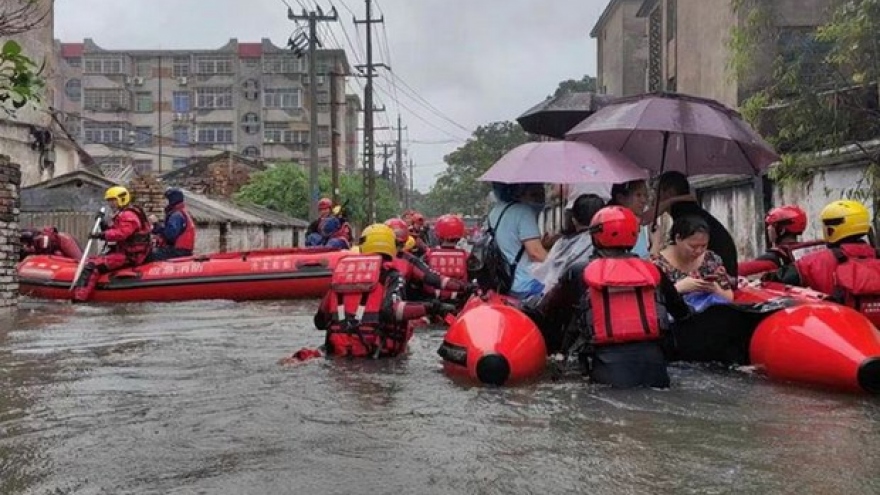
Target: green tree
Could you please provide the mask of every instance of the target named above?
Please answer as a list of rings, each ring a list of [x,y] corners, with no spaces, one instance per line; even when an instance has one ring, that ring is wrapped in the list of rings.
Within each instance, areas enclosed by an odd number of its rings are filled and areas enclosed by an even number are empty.
[[[236,195],[236,199],[252,203],[299,218],[308,219],[308,174],[305,168],[296,163],[285,163],[252,175],[249,181]],[[353,175],[341,174],[339,180],[340,202],[345,205],[348,218],[358,226],[363,227],[366,219],[364,199],[366,195],[364,190],[362,176],[358,174]],[[379,219],[389,218],[398,214],[397,203],[389,183],[381,178],[376,178],[376,206]],[[319,180],[319,188],[323,195],[330,197],[331,177],[329,171],[322,170]]]
[[[452,212],[466,214],[482,214],[486,206],[486,199],[490,189],[490,184],[476,180],[507,152],[529,140],[528,134],[515,122],[495,122],[477,128],[468,142],[443,158],[448,167],[438,178],[432,189],[427,195],[425,203],[433,214]]]
[[[597,92],[597,78],[588,75],[584,75],[582,79],[578,80],[572,79],[560,82],[558,87],[552,96],[557,97],[563,94],[577,92]]]
[[[44,83],[41,78],[42,68],[23,53],[21,45],[13,39],[8,39],[0,44],[0,106],[7,115],[13,116],[17,110],[32,102],[39,100]],[[44,11],[35,0],[9,0],[0,4],[0,38],[6,38],[26,32],[37,26],[46,19],[49,11]]]

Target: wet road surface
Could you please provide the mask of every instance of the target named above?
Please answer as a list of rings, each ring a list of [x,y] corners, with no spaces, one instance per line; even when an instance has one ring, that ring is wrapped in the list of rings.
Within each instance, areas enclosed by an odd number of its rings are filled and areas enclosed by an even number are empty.
[[[880,400],[778,385],[745,373],[685,366],[672,369],[674,388],[668,391],[614,391],[587,385],[575,378],[505,389],[475,387],[450,381],[441,371],[437,352],[443,329],[425,330],[414,338],[406,359],[371,362],[313,360],[295,367],[281,367],[277,360],[302,347],[319,345],[323,336],[310,325],[316,302],[246,303],[211,301],[173,304],[86,306],[26,301],[17,315],[0,326],[0,494],[365,494],[746,493],[880,493]]]

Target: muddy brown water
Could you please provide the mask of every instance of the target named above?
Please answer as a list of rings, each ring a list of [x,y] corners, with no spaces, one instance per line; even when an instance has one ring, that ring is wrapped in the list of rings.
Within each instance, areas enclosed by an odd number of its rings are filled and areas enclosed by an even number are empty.
[[[442,339],[443,329],[429,329],[415,336],[407,358],[374,362],[316,360],[294,367],[279,367],[278,360],[298,348],[318,345],[322,335],[310,326],[316,302],[238,303],[221,301],[113,306],[76,306],[25,300],[19,312],[0,329],[0,494],[366,494],[741,493],[880,493],[880,400],[775,384],[743,372],[683,366],[672,368],[674,387],[668,391],[614,391],[586,384],[575,377],[504,389],[477,387],[451,381],[441,372],[436,350]]]

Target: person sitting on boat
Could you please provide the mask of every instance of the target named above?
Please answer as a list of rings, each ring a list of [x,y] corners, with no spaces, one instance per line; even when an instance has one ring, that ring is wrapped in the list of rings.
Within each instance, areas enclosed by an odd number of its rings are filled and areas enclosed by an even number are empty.
[[[610,192],[611,198],[606,205],[611,206],[622,206],[628,208],[633,211],[637,218],[642,219],[646,212],[649,198],[648,186],[646,180],[635,180],[624,183],[613,184]],[[650,238],[647,226],[643,227],[640,226],[638,241],[631,251],[641,258],[647,259],[650,255],[649,246],[649,240]]]
[[[59,232],[56,227],[48,226],[41,229],[24,229],[21,233],[21,260],[30,255],[49,255],[68,258],[76,260],[80,260],[82,256],[82,250],[77,241],[69,234],[63,232]]]
[[[455,311],[455,307],[438,301],[427,303],[414,303],[405,301],[405,277],[395,267],[394,261],[398,251],[394,232],[387,225],[375,224],[365,228],[359,241],[360,253],[341,259],[333,272],[330,290],[325,296],[314,319],[315,328],[326,331],[325,350],[331,356],[372,357],[395,356],[405,351],[413,332],[411,321],[430,315],[442,316]]]
[[[73,297],[74,302],[83,302],[89,300],[101,275],[125,267],[142,265],[150,254],[152,246],[152,227],[144,211],[139,207],[131,204],[132,197],[129,191],[120,185],[108,188],[104,197],[113,212],[112,226],[105,228],[102,220],[102,231],[90,234],[90,238],[106,241],[107,250],[105,255],[90,257],[80,277],[76,282]]]
[[[674,222],[684,216],[699,216],[709,227],[709,242],[708,249],[719,256],[728,274],[736,280],[738,274],[736,245],[729,231],[710,213],[702,207],[691,193],[689,182],[684,174],[672,171],[661,174],[658,179],[658,206],[648,210],[647,214],[653,217],[655,209],[659,214],[668,213]],[[655,254],[664,247],[661,242],[652,243],[652,253]],[[663,233],[657,233],[662,237]]]
[[[446,276],[463,283],[468,283],[467,262],[469,253],[458,247],[459,242],[465,235],[465,224],[461,217],[454,215],[443,215],[437,220],[434,230],[438,238],[439,246],[428,249],[423,258],[428,266],[442,276]],[[460,295],[453,292],[435,290],[430,293],[443,300],[455,299]]]
[[[578,197],[566,210],[568,223],[562,231],[563,236],[552,246],[544,262],[533,265],[532,274],[544,286],[543,295],[548,294],[558,284],[560,277],[564,275],[570,267],[576,263],[585,261],[592,255],[593,249],[592,239],[589,233],[589,226],[594,215],[605,206],[605,201],[599,196],[595,194],[585,194]]]
[[[672,280],[677,290],[697,312],[713,304],[724,304],[733,300],[732,282],[720,257],[708,248],[710,241],[710,227],[700,216],[680,216],[673,222],[668,245],[651,259],[665,275]]]
[[[332,215],[340,220],[342,233],[350,246],[354,242],[353,233],[353,229],[350,223],[349,223],[346,210],[347,210],[346,206],[348,202],[346,200],[345,204],[334,206],[331,211]]]
[[[348,240],[349,232],[343,229],[342,223],[336,216],[332,216],[325,219],[321,224],[321,234],[325,240],[323,245],[335,249],[350,249],[350,245]]]
[[[317,202],[319,217],[311,222],[306,231],[307,239],[310,234],[315,233],[320,234],[320,224],[322,220],[332,215],[333,201],[328,198],[322,198]]]
[[[148,261],[160,261],[174,258],[192,256],[195,244],[196,234],[196,226],[186,207],[184,194],[179,188],[169,188],[164,193],[167,203],[165,210],[165,219],[161,223],[153,214],[148,218],[153,224],[152,231],[155,241],[155,248],[149,256]]]
[[[822,248],[824,244],[819,241],[800,242],[798,237],[807,229],[807,215],[799,206],[787,205],[771,209],[765,217],[767,242],[770,247],[766,252],[753,260],[741,262],[738,269],[740,277],[744,277],[769,272],[775,272],[781,268],[789,265],[809,252]]]
[[[803,286],[828,295],[840,303],[855,307],[873,319],[880,321],[874,314],[880,312],[880,263],[876,249],[866,240],[871,230],[870,213],[861,202],[849,200],[830,202],[820,213],[820,219],[823,226],[823,235],[827,248],[812,252],[779,270],[775,279],[788,284]]]
[[[598,211],[591,220],[589,228],[595,250],[590,259],[576,264],[567,271],[557,287],[547,298],[548,306],[569,314],[575,312],[570,324],[565,326],[561,337],[547,339],[554,344],[548,351],[577,355],[585,365],[593,381],[621,388],[644,386],[660,388],[668,387],[670,382],[661,340],[670,323],[669,316],[678,322],[692,314],[670,279],[651,262],[640,258],[630,251],[640,235],[640,221],[630,209],[619,206],[607,206]]]
[[[398,218],[393,218],[386,221],[385,225],[391,229],[394,234],[398,251],[394,261],[397,269],[410,284],[421,289],[419,292],[428,292],[439,291],[460,293],[471,292],[471,288],[467,281],[455,279],[439,273],[433,269],[421,258],[410,252],[406,251],[406,245],[412,238],[404,221]]]
[[[411,223],[410,230],[411,234],[415,239],[420,247],[423,251],[434,244],[432,239],[433,235],[430,227],[427,223],[425,218],[421,213],[413,212],[411,219]]]

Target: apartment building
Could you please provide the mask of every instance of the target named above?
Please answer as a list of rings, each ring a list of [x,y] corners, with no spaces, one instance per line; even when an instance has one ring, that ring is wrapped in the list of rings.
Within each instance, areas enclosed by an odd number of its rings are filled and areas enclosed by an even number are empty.
[[[794,57],[814,50],[818,62],[822,55],[821,48],[811,38],[811,30],[829,20],[829,9],[839,2],[835,0],[754,0],[743,2],[744,8],[736,10],[731,0],[611,0],[590,35],[598,40],[599,87],[616,96],[624,96],[651,91],[676,91],[715,99],[735,108],[758,89],[764,86],[773,73],[773,65],[777,57]],[[733,29],[747,25],[750,9],[762,9],[769,18],[773,31],[762,38],[753,54],[754,68],[748,76],[736,77],[730,69],[732,53],[730,45]]]
[[[294,161],[308,165],[310,144],[317,144],[320,166],[331,166],[331,111],[335,112],[336,131],[346,138],[339,143],[357,142],[357,112],[349,108],[351,99],[345,95],[345,77],[334,74],[350,74],[350,68],[344,50],[318,50],[316,59],[318,136],[310,136],[310,110],[313,106],[309,98],[308,56],[297,57],[291,50],[277,47],[267,38],[258,43],[241,43],[232,38],[223,48],[209,50],[118,50],[101,48],[91,38],[79,43],[56,42],[58,69],[54,78],[56,90],[55,107],[61,111],[66,130],[78,140],[106,173],[113,175],[127,169],[142,173],[174,170],[202,157],[231,152],[267,162]],[[339,144],[335,150],[340,169],[353,170],[357,156],[350,146]],[[337,99],[331,106],[331,95]]]

